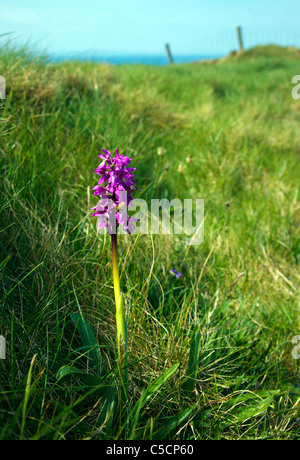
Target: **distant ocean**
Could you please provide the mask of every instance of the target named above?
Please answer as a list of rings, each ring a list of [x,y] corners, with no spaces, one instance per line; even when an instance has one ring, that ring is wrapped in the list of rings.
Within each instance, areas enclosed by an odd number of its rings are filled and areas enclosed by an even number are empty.
[[[70,53],[66,54],[54,54],[48,58],[48,61],[53,62],[60,62],[75,61],[105,63],[117,65],[128,64],[136,64],[160,66],[168,65],[169,63],[168,58],[166,54],[109,54],[83,53],[77,54],[75,53]],[[181,64],[204,60],[215,59],[223,56],[217,55],[206,55],[184,54],[179,55],[174,55],[173,60],[175,64]]]

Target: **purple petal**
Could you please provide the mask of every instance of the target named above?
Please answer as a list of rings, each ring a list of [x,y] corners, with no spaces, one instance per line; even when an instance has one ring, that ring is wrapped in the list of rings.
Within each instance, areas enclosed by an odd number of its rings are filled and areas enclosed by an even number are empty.
[[[171,269],[170,272],[171,272],[177,277],[175,278],[180,278],[182,275],[182,273],[177,271],[176,269]]]

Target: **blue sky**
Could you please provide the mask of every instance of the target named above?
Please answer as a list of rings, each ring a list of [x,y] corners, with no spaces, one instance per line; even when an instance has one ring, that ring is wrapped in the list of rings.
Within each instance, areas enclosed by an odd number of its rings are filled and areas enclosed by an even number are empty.
[[[0,0],[0,34],[14,31],[13,37],[20,42],[29,42],[39,48],[54,53],[94,51],[98,52],[161,53],[166,42],[170,43],[174,53],[196,53],[206,51],[228,51],[237,46],[235,28],[240,24],[243,28],[246,44],[250,46],[253,41],[277,42],[279,44],[295,44],[300,47],[300,0],[209,0],[84,0]]]

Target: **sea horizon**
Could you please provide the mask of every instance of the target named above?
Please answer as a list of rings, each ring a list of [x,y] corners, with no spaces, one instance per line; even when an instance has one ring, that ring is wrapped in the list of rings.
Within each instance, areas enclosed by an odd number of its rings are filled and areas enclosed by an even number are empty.
[[[153,65],[162,66],[169,65],[169,61],[167,55],[162,53],[157,54],[153,53],[106,53],[90,52],[82,53],[70,52],[68,53],[53,53],[47,57],[48,62],[56,62],[54,63],[63,62],[74,61],[87,62],[104,63],[116,65],[130,64]],[[226,55],[214,54],[203,55],[199,54],[176,54],[172,56],[174,64],[182,64],[186,63],[220,58]]]

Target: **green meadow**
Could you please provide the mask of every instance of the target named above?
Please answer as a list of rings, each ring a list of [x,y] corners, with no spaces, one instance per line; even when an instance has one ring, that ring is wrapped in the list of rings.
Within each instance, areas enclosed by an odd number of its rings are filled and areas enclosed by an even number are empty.
[[[79,62],[50,64],[45,57],[33,58],[29,50],[9,47],[0,48],[0,74],[6,78],[6,100],[0,100],[1,163],[0,240],[0,333],[6,340],[6,359],[0,360],[0,439],[193,440],[290,440],[299,439],[300,386],[295,336],[299,335],[299,254],[300,100],[292,99],[292,76],[299,74],[300,50],[272,46],[255,48],[218,61],[161,67],[137,65],[114,66]],[[186,246],[186,235],[123,235],[119,237],[119,265],[128,332],[128,399],[124,405],[121,400],[117,364],[115,310],[109,234],[99,235],[90,208],[98,203],[92,191],[98,180],[93,170],[99,165],[100,148],[114,152],[115,148],[132,159],[138,189],[134,196],[150,203],[152,199],[205,199],[204,241],[200,246]],[[178,279],[169,271],[174,268],[183,274]],[[164,155],[156,154],[163,147]]]

